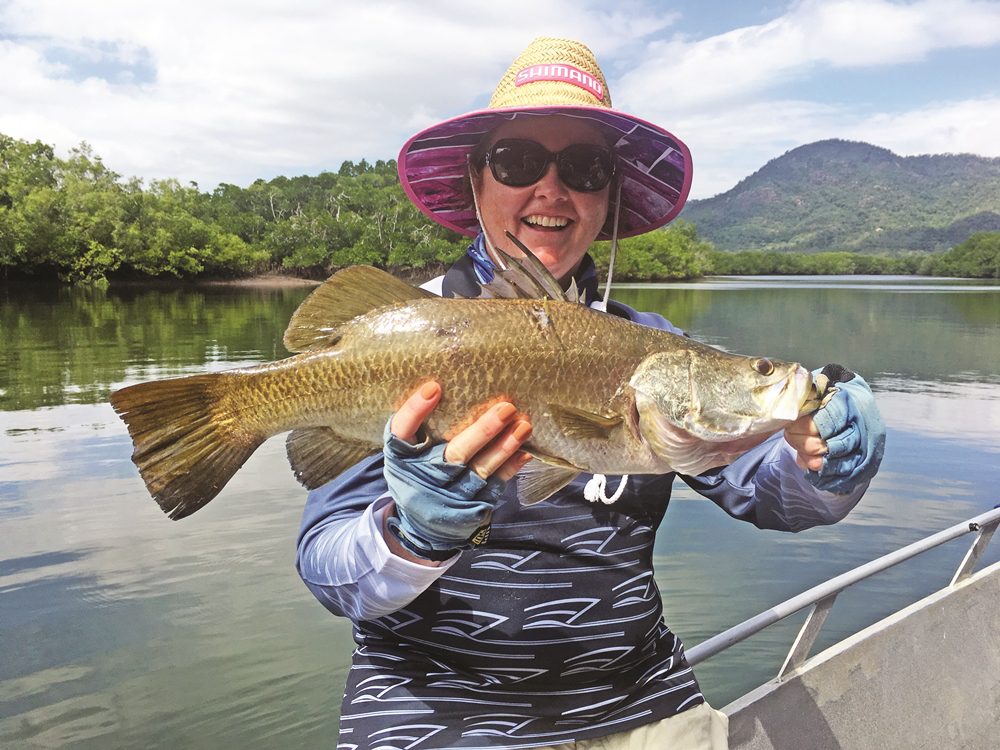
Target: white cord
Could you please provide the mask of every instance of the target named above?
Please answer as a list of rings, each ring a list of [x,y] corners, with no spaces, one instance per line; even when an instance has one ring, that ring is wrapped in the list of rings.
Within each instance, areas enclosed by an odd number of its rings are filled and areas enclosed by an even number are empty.
[[[599,500],[605,504],[611,504],[617,501],[623,493],[627,485],[628,475],[623,475],[617,489],[611,497],[606,496],[605,491],[607,483],[607,477],[603,474],[595,474],[586,484],[584,490],[584,495],[585,499],[591,502],[596,502]]]
[[[622,182],[618,181],[615,203],[615,211],[611,246],[606,284],[603,299],[601,303],[599,309],[606,312],[612,283],[613,271],[617,253],[618,231],[621,198]]]
[[[496,251],[487,231],[481,215],[476,188],[474,175],[471,160],[467,157],[468,176],[470,188],[472,195],[476,217],[484,237],[485,248],[488,256],[496,268],[502,271],[508,270],[507,266],[502,260]]]

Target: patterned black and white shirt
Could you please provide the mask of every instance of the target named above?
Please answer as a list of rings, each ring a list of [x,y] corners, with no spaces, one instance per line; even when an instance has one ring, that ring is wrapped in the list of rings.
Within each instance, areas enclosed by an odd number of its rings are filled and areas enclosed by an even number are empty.
[[[704,701],[678,638],[665,625],[652,563],[654,536],[668,505],[674,475],[631,477],[621,498],[612,505],[590,503],[583,497],[585,474],[543,503],[524,508],[509,494],[495,508],[489,541],[433,569],[393,557],[379,534],[387,500],[380,455],[364,461],[309,495],[298,545],[298,569],[308,587],[331,612],[353,619],[356,645],[342,706],[338,749],[531,748],[612,734],[669,717]],[[845,497],[816,490],[794,463],[794,454],[779,434],[728,466],[682,479],[731,515],[764,528],[794,531],[839,520],[859,501],[864,485]],[[665,319],[616,304],[610,311],[647,325],[677,332]],[[618,478],[609,476],[608,487],[616,487]]]

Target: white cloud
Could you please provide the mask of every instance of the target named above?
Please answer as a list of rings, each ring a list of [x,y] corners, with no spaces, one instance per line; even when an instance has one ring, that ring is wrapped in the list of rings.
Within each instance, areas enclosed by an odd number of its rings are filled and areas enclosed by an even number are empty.
[[[778,100],[735,105],[722,112],[710,111],[704,113],[680,114],[673,123],[661,118],[663,125],[677,134],[691,148],[694,168],[691,197],[706,198],[732,188],[738,181],[754,172],[768,161],[799,145],[831,137],[843,137],[835,123],[843,119],[844,113],[834,107],[814,102],[795,100]]]
[[[639,62],[619,83],[616,94],[628,107],[658,101],[663,107],[681,111],[759,98],[761,93],[792,80],[803,79],[820,67],[839,68],[900,64],[920,60],[932,51],[951,48],[988,46],[1000,43],[1000,3],[971,0],[927,0],[904,4],[875,0],[809,0],[792,6],[787,13],[765,24],[746,27],[693,42],[682,38],[651,42],[636,55]]]
[[[972,153],[992,157],[1000,157],[1000,97],[986,97],[970,100],[932,103],[920,108],[900,113],[880,113],[844,129],[844,137],[876,143],[903,155],[942,153]]]
[[[966,101],[918,103],[907,111],[875,112],[847,102],[826,103],[819,88],[814,100],[787,100],[774,92],[787,83],[811,80],[832,69],[911,64],[938,50],[1000,44],[1000,3],[969,0],[927,0],[903,4],[874,0],[809,0],[791,6],[785,14],[765,24],[745,27],[700,40],[680,38],[651,41],[636,53],[637,62],[613,87],[617,105],[667,127],[691,147],[695,166],[691,197],[706,198],[729,189],[744,177],[793,147],[829,137],[864,140],[904,154],[958,152],[1000,156],[996,133],[1000,132],[997,99],[989,97]]]
[[[1000,157],[1000,97],[984,97],[978,99],[936,102],[907,111],[892,113],[863,114],[845,107],[798,100],[773,100],[728,107],[724,113],[710,112],[680,116],[670,123],[664,117],[660,121],[684,140],[692,151],[694,164],[693,198],[706,198],[728,190],[769,161],[798,146],[827,138],[839,138],[876,144],[904,156],[945,153],[971,153],[989,157]]]
[[[420,3],[384,2],[277,4],[260,0],[209,3],[180,0],[170,3],[105,2],[98,6],[37,0],[0,5],[0,24],[7,36],[0,49],[0,133],[57,143],[61,150],[86,139],[114,170],[139,176],[238,182],[287,170],[317,171],[318,164],[335,170],[343,158],[391,158],[414,129],[472,108],[488,93],[515,54],[537,35],[552,34],[597,41],[595,49],[616,52],[642,28],[648,34],[666,27],[675,16],[632,2],[612,11],[563,0],[538,5],[528,0],[481,6],[450,0]],[[155,70],[154,80],[125,85],[95,77],[80,82],[66,76],[65,65],[54,65],[45,58],[52,49],[75,51],[82,59],[117,54],[119,67],[141,61]]]
[[[994,2],[979,0],[924,0],[913,3],[900,4],[876,0],[839,0],[832,2],[809,0],[796,8],[791,15],[791,23],[809,32],[810,57],[837,67],[851,67],[892,64],[919,60],[935,50],[959,47],[979,47],[1000,42],[1000,5]]]
[[[0,133],[53,143],[63,152],[85,139],[111,168],[125,175],[198,181],[207,190],[220,181],[246,184],[255,178],[336,169],[343,159],[393,158],[406,138],[421,127],[481,105],[509,62],[534,36],[551,34],[589,42],[609,74],[616,105],[667,127],[691,145],[695,158],[694,197],[705,197],[727,189],[768,160],[800,144],[827,137],[861,138],[903,153],[957,151],[996,154],[997,102],[988,97],[962,102],[915,103],[908,112],[853,111],[848,103],[828,104],[820,97],[792,100],[771,92],[784,81],[806,79],[822,70],[860,65],[887,65],[920,59],[935,49],[1000,43],[1000,3],[968,0],[925,0],[905,4],[871,0],[811,1],[795,4],[775,20],[696,41],[677,34],[678,14],[641,0],[609,8],[602,2],[512,0],[502,5],[433,0],[419,4],[382,0],[348,3],[183,0],[140,3],[112,0],[90,5],[49,0],[9,0],[0,6]]]

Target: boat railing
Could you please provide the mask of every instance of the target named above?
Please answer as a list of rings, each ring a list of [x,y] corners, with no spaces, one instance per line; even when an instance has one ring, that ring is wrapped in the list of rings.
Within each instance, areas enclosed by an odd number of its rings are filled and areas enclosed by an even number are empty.
[[[805,661],[839,593],[857,583],[922,553],[967,534],[977,534],[947,587],[954,587],[970,576],[1000,523],[1000,505],[997,508],[957,524],[828,580],[688,649],[686,653],[689,664],[693,666],[740,642],[807,607],[811,608],[777,675],[779,681]]]

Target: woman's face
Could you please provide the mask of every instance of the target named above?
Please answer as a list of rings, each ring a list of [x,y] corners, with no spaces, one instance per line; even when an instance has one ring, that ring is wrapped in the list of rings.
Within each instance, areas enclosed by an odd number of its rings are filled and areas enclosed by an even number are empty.
[[[554,163],[550,163],[539,181],[526,187],[510,187],[497,182],[488,167],[484,167],[475,179],[482,221],[491,241],[512,256],[522,255],[506,236],[504,231],[509,231],[538,257],[559,281],[566,280],[573,273],[606,221],[610,187],[594,192],[573,191],[561,182]],[[575,119],[561,116],[520,118],[504,124],[491,134],[488,147],[505,138],[524,138],[536,141],[553,153],[573,144],[583,143],[607,145],[597,128]]]

